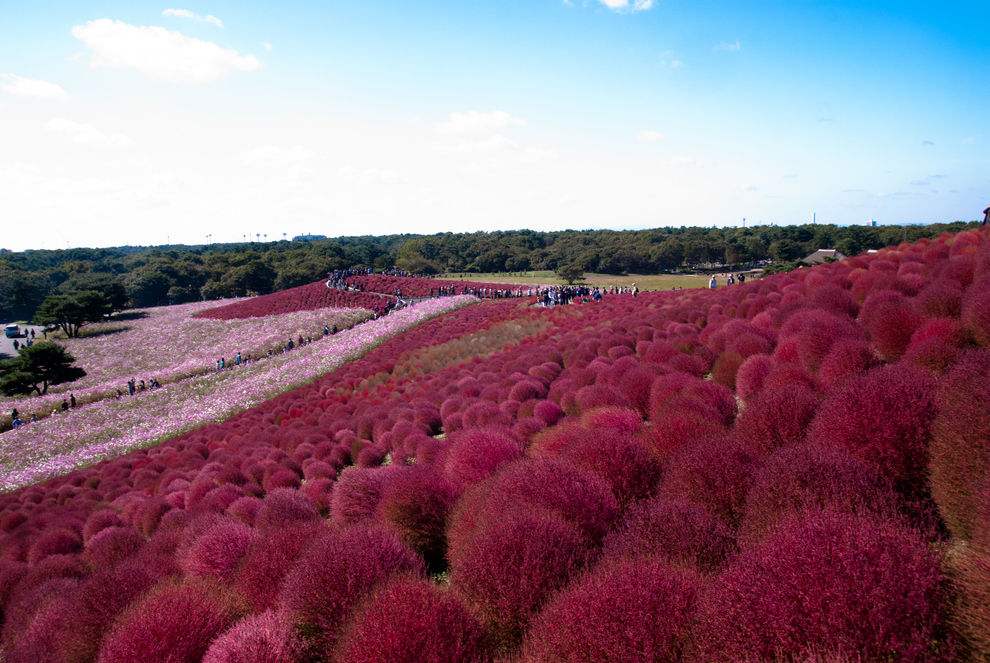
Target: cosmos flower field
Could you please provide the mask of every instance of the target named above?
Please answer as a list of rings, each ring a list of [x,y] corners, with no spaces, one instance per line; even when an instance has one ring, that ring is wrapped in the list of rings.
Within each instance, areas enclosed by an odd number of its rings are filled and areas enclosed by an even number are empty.
[[[148,382],[153,378],[164,384],[215,371],[215,362],[220,359],[233,364],[238,353],[244,358],[265,356],[269,351],[280,352],[289,339],[322,337],[324,325],[346,329],[371,317],[370,312],[360,309],[319,309],[258,318],[222,320],[193,317],[202,313],[232,305],[228,303],[212,301],[129,311],[130,319],[85,326],[86,337],[60,340],[88,375],[78,381],[51,387],[46,395],[0,402],[0,411],[8,412],[15,406],[25,413],[46,414],[57,408],[71,391],[82,404],[116,395],[118,388],[127,393],[126,382],[131,378]]]
[[[305,376],[290,390],[167,440],[0,496],[0,600],[4,661],[408,662],[707,661],[981,661],[990,645],[990,237],[972,230],[725,288],[610,296],[601,303],[543,309],[524,297],[443,309],[382,337],[374,349]],[[461,298],[426,301],[438,307]]]

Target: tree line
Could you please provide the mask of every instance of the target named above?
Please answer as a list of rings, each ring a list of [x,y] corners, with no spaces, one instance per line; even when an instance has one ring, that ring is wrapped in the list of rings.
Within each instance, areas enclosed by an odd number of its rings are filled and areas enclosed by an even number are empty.
[[[92,320],[127,307],[141,307],[274,292],[322,279],[328,271],[357,267],[384,270],[398,268],[410,273],[555,271],[569,264],[594,274],[655,273],[687,267],[741,266],[769,259],[779,263],[797,260],[821,248],[834,248],[846,255],[973,227],[977,222],[899,226],[865,226],[805,225],[716,228],[685,227],[627,231],[600,230],[544,232],[526,230],[490,232],[348,237],[308,241],[254,242],[190,246],[129,247],[12,252],[0,249],[0,316],[6,319],[29,319]]]

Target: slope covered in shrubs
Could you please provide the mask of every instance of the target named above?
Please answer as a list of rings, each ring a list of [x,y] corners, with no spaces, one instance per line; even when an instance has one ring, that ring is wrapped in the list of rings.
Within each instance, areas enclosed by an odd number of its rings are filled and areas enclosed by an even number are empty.
[[[990,250],[987,234],[965,232],[721,289],[619,295],[594,305],[542,308],[525,299],[492,300],[425,322],[321,378],[215,425],[204,426],[161,445],[0,496],[0,602],[5,660],[117,660],[128,650],[153,659],[164,641],[180,660],[233,661],[982,661],[990,641],[990,408],[986,408],[990,328],[983,314]]]
[[[325,282],[321,281],[273,293],[241,300],[227,305],[209,309],[198,313],[196,317],[223,320],[243,319],[330,308],[360,308],[380,312],[385,311],[390,301],[394,303],[395,299],[365,292],[347,291],[327,287]]]

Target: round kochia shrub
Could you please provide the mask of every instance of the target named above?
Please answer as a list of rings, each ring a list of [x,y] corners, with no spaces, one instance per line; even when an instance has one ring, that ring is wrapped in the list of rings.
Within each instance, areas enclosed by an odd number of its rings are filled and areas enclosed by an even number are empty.
[[[680,661],[686,650],[700,583],[691,572],[672,569],[656,559],[636,559],[601,565],[554,597],[534,621],[524,643],[521,658],[524,663],[627,663]]]
[[[951,661],[953,653],[941,629],[942,577],[939,558],[929,551],[918,533],[890,522],[834,513],[814,515],[780,530],[737,558],[703,593],[699,606],[695,642],[698,661],[798,660],[821,651],[855,652],[865,661]]]
[[[342,632],[341,641],[333,660],[342,663],[468,663],[488,660],[484,632],[480,625],[451,593],[426,580],[401,576],[380,586],[357,611]]]
[[[733,438],[714,438],[701,441],[684,449],[671,459],[658,493],[671,500],[683,499],[706,508],[710,513],[720,518],[731,528],[736,528],[742,516],[744,500],[751,484],[756,465],[757,457],[749,447]]]
[[[291,625],[282,614],[270,610],[258,615],[248,616],[214,641],[203,659],[201,663],[295,663],[302,660],[302,648]]]
[[[741,545],[754,545],[769,532],[792,518],[801,517],[809,511],[831,510],[864,515],[873,515],[882,519],[893,519],[897,517],[900,501],[889,482],[879,475],[878,471],[866,462],[853,457],[841,449],[811,444],[804,444],[779,449],[769,457],[755,475],[752,487],[747,496],[740,534]]]
[[[102,663],[146,663],[150,661],[200,661],[212,641],[236,622],[244,611],[217,583],[202,580],[182,583],[167,581],[157,586],[120,616],[103,641],[98,660]]]
[[[894,483],[895,487],[906,494],[916,494],[924,489],[928,459],[928,445],[936,410],[933,378],[930,373],[910,366],[896,365],[873,370],[864,375],[851,379],[834,391],[821,407],[808,433],[808,441],[837,446],[871,464]]]
[[[534,510],[530,512],[516,512],[478,532],[451,565],[451,587],[469,609],[486,626],[498,647],[513,647],[519,643],[532,617],[552,594],[562,588],[574,574],[583,568],[588,558],[587,540],[576,526],[550,513]]]
[[[570,463],[560,459],[524,458],[509,464],[485,481],[469,488],[458,502],[450,518],[447,534],[450,546],[449,558],[454,559],[464,551],[475,534],[510,513],[538,509],[552,512],[577,525],[592,545],[598,545],[614,521],[619,511],[618,503],[608,483],[595,473],[579,470]]]
[[[444,472],[451,478],[466,484],[472,484],[485,478],[501,465],[522,455],[523,444],[510,429],[499,427],[460,430],[450,436],[450,446],[444,460]]]
[[[447,544],[445,532],[448,515],[458,496],[454,483],[430,467],[418,466],[388,485],[378,506],[378,515],[381,520],[396,531],[403,542],[413,551],[421,556],[431,570],[443,569]]]
[[[973,536],[978,520],[978,498],[990,475],[990,351],[972,351],[949,373],[941,387],[938,397],[939,411],[934,423],[929,480],[932,494],[947,525],[954,536],[969,540]]]
[[[803,441],[808,426],[813,420],[819,404],[818,398],[811,390],[801,386],[792,384],[773,387],[761,392],[749,402],[734,430],[735,435],[750,445],[760,453],[767,453],[778,447]]]
[[[735,550],[735,543],[723,521],[712,515],[703,507],[683,500],[670,501],[659,496],[639,502],[629,509],[623,522],[605,538],[603,557],[610,560],[645,557],[657,557],[670,566],[710,573],[718,570],[724,561]]]
[[[359,601],[379,583],[397,572],[425,573],[424,564],[391,533],[375,525],[358,524],[339,531],[331,531],[313,540],[286,578],[279,596],[279,604],[302,636],[309,656],[318,659],[329,658],[336,643],[339,628]]]

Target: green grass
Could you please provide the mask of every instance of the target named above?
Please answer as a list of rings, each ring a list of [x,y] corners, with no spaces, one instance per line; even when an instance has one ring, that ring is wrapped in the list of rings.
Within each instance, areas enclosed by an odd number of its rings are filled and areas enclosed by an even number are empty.
[[[669,290],[673,288],[696,288],[707,287],[710,276],[706,275],[686,274],[676,274],[642,275],[632,274],[619,276],[614,275],[586,273],[584,283],[592,286],[605,287],[610,285],[621,286],[631,286],[634,282],[641,291]],[[566,283],[551,271],[529,271],[523,272],[489,274],[464,272],[462,279],[494,283],[519,284],[562,285]],[[461,280],[462,272],[434,277],[440,279],[455,281]],[[725,285],[725,278],[719,278],[720,285]]]

